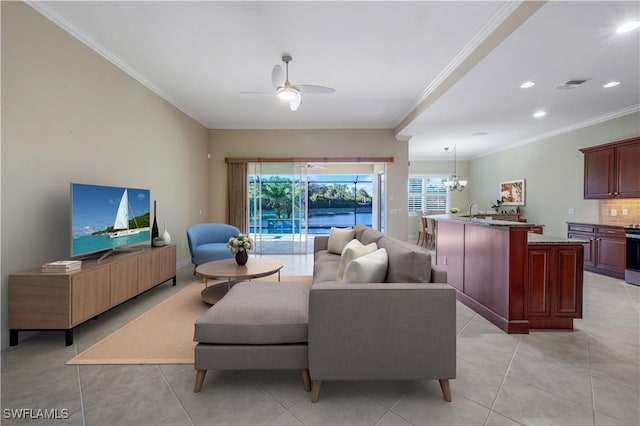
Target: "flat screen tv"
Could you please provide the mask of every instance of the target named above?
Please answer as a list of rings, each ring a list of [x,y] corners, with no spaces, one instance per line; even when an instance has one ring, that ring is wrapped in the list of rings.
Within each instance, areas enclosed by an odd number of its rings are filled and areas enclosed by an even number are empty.
[[[150,190],[144,189],[75,183],[71,183],[71,257],[78,257],[105,252],[105,256],[114,250],[150,242]]]

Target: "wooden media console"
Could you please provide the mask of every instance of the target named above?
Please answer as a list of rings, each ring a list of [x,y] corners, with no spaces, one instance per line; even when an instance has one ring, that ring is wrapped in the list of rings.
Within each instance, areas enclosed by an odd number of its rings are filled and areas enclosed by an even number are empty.
[[[18,331],[55,330],[65,331],[65,345],[73,345],[73,328],[94,317],[154,287],[171,279],[176,286],[176,245],[170,245],[155,248],[146,247],[134,252],[119,252],[113,254],[101,262],[97,260],[83,260],[81,269],[69,272],[51,273],[34,270],[11,274],[9,280],[9,312],[10,346],[18,345]]]

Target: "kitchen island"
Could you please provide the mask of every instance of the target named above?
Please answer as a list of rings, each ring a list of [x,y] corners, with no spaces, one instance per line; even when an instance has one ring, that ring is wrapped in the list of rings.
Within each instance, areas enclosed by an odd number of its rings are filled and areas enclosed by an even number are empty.
[[[583,242],[529,233],[534,224],[486,219],[477,219],[453,215],[435,215],[430,217],[437,221],[436,264],[448,272],[448,283],[455,288],[459,300],[506,332],[511,333],[528,334],[530,329],[573,329],[573,318],[582,318],[583,254]]]

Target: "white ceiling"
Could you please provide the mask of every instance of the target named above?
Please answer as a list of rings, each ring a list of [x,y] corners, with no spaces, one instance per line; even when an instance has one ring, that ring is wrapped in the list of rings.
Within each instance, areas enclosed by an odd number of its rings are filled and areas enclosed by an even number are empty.
[[[274,128],[393,128],[399,139],[408,139],[410,160],[448,158],[443,148],[456,143],[460,160],[475,157],[640,110],[640,30],[619,34],[614,31],[621,23],[640,19],[640,1],[536,2],[496,1],[324,2],[278,2],[148,1],[136,2],[53,1],[28,3],[207,128],[245,129]],[[337,89],[330,95],[304,94],[302,106],[295,112],[275,96],[240,94],[244,91],[272,91],[271,70],[285,52],[293,56],[288,75],[292,83],[324,85]],[[570,90],[554,90],[557,85],[576,78],[590,79],[583,85]],[[538,83],[532,89],[519,89],[519,85],[528,79]],[[612,79],[623,83],[607,90],[601,86]],[[543,108],[548,114],[537,120],[531,114]],[[489,132],[483,136],[471,136],[476,132]]]

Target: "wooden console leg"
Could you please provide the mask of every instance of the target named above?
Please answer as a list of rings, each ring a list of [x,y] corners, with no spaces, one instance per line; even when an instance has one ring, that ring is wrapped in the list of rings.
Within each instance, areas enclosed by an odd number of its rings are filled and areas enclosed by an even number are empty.
[[[304,389],[307,393],[311,391],[311,383],[308,369],[303,369],[302,371],[301,369]]]
[[[322,382],[320,381],[313,381],[312,386],[312,397],[311,399],[312,403],[317,403],[319,399],[321,386]]]
[[[448,402],[452,401],[451,393],[448,379],[440,379],[439,381],[440,385],[443,395],[444,399]]]
[[[197,370],[196,378],[194,388],[194,393],[198,393],[201,391],[207,372],[207,370]]]

